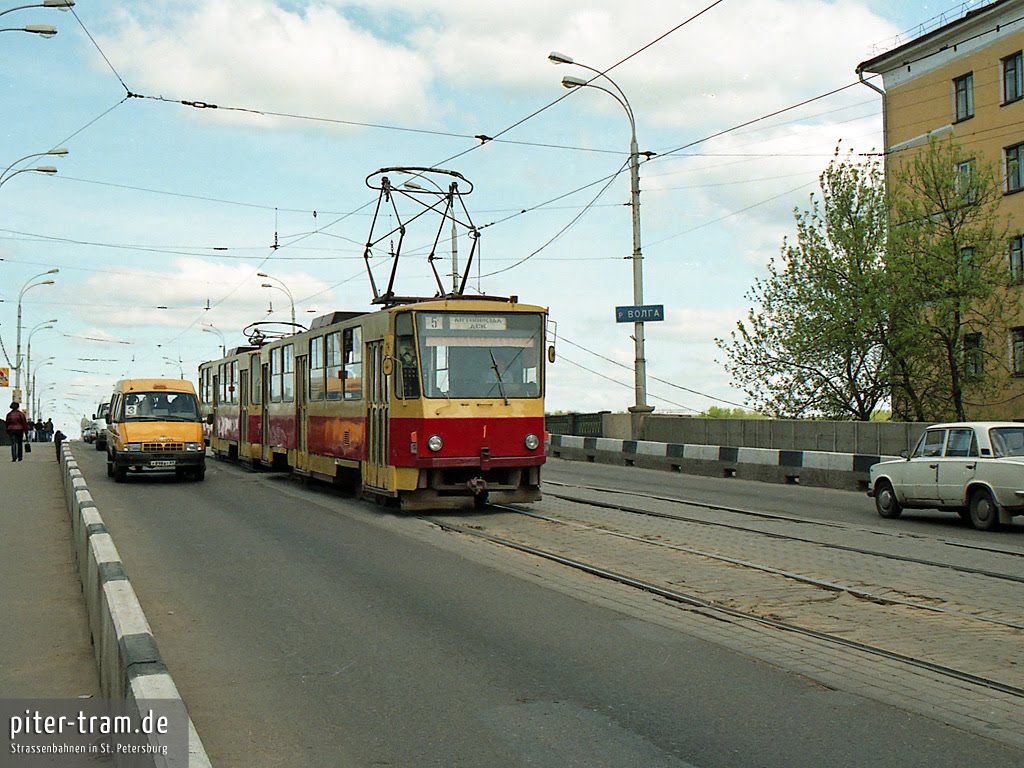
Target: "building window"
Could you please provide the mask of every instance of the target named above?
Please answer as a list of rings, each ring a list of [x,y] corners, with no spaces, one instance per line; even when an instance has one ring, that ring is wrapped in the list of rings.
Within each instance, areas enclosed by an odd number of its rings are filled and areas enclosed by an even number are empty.
[[[976,169],[976,160],[973,158],[957,164],[956,168],[955,189],[958,196],[963,199],[965,203],[970,204],[976,201],[975,175]]]
[[[955,121],[957,122],[968,119],[974,116],[973,86],[973,73],[969,73],[954,80]]]
[[[1010,240],[1009,251],[1009,267],[1010,283],[1019,285],[1024,283],[1024,237],[1020,236],[1016,236]]]
[[[1024,375],[1024,327],[1011,328],[1010,345],[1010,360],[1011,372],[1015,375]]]
[[[966,377],[973,378],[981,378],[983,371],[983,362],[982,335],[979,333],[970,333],[963,336],[963,370]]]
[[[1022,80],[1024,59],[1022,52],[1018,52],[1002,60],[1003,94],[1003,103],[1007,104],[1021,99],[1024,94],[1024,80]]]
[[[1006,181],[1006,192],[1015,192],[1024,189],[1024,165],[1021,164],[1024,159],[1024,143],[1005,148]]]

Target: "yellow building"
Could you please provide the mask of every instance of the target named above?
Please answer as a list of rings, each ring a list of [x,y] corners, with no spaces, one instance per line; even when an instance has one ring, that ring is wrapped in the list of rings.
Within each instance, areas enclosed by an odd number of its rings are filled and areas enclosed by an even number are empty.
[[[1024,177],[1024,0],[998,0],[857,66],[857,72],[873,88],[882,92],[885,146],[889,171],[916,148],[926,146],[930,138],[949,137],[962,148],[965,158],[997,168],[1004,193],[998,210],[1009,228],[1005,252],[1006,287],[1000,290],[1008,319],[964,336],[964,359],[970,362],[972,346],[981,345],[992,359],[1001,359],[1005,348],[1005,365],[986,365],[984,371],[976,371],[995,386],[985,393],[983,402],[968,408],[970,418],[1024,419]],[[865,73],[882,75],[882,85],[879,89],[876,77],[869,81]],[[977,403],[976,393],[970,392],[967,400]]]

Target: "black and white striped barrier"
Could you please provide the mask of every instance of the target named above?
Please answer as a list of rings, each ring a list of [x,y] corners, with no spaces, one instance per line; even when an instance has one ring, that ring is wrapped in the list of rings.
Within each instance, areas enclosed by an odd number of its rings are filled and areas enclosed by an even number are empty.
[[[184,713],[180,695],[161,658],[151,629],[127,576],[122,561],[94,502],[68,443],[62,445],[62,473],[68,510],[71,518],[73,538],[99,672],[101,696],[112,701],[125,703],[128,707],[154,701],[178,703]],[[188,762],[174,756],[153,755],[153,765],[162,768],[210,768],[211,764],[192,722],[188,717]]]
[[[869,466],[880,461],[895,457],[859,454],[669,443],[560,435],[551,434],[548,449],[549,454],[562,459],[670,470],[684,473],[856,490],[866,490]]]

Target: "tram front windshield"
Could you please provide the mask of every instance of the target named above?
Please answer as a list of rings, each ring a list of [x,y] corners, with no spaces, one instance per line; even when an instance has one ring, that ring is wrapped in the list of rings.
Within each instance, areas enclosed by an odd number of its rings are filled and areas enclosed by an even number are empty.
[[[429,398],[536,398],[541,396],[541,369],[543,338],[542,316],[538,314],[516,313],[470,313],[458,314],[436,313],[417,313],[418,348],[423,394]]]

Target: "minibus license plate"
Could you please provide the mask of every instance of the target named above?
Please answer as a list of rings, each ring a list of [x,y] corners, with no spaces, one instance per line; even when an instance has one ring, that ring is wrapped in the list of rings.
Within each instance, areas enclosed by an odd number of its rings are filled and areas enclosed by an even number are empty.
[[[175,460],[154,460],[150,462],[150,466],[155,467],[173,467],[177,464]]]

